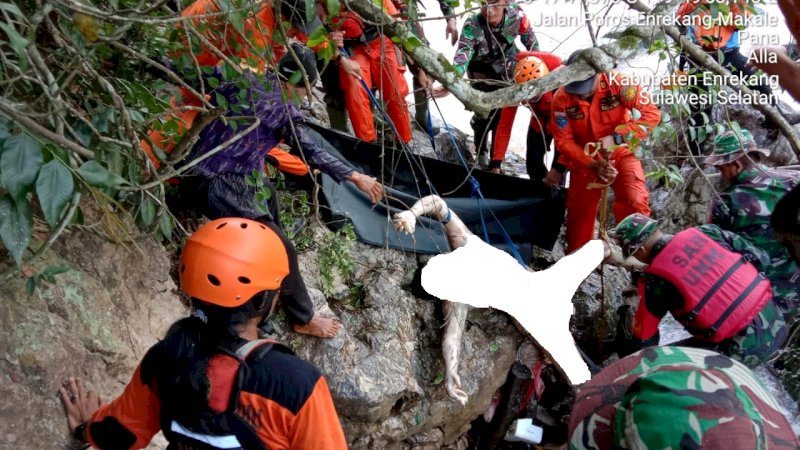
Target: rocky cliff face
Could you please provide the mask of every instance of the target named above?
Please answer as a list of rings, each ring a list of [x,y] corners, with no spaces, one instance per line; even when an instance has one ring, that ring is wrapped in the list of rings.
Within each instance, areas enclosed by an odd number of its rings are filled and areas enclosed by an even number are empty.
[[[504,314],[485,310],[472,310],[464,334],[460,371],[462,384],[470,399],[464,407],[448,397],[443,384],[444,366],[441,355],[441,320],[438,301],[415,298],[408,289],[418,265],[416,256],[395,250],[383,250],[354,242],[352,251],[358,268],[353,278],[363,283],[362,291],[354,296],[349,286],[339,283],[329,303],[317,288],[321,285],[316,263],[317,253],[313,250],[300,255],[301,269],[318,308],[326,314],[337,317],[343,324],[343,330],[333,340],[319,340],[293,334],[282,320],[275,320],[276,335],[297,351],[298,355],[316,364],[327,378],[351,448],[356,449],[391,448],[439,448],[452,443],[469,428],[469,423],[486,410],[495,391],[502,385],[522,339]]]
[[[109,242],[90,231],[75,231],[66,235],[31,268],[35,272],[49,266],[69,267],[67,272],[56,276],[54,284],[44,284],[31,295],[26,294],[24,277],[12,274],[0,284],[0,372],[0,448],[28,449],[65,448],[70,440],[60,401],[56,396],[61,381],[70,376],[81,377],[107,401],[119,394],[146,350],[164,334],[170,324],[185,312],[175,293],[175,285],[169,275],[169,257],[163,246],[148,240],[137,242],[136,247],[124,248]],[[154,448],[163,448],[163,441],[156,441]],[[4,265],[3,271],[12,269]]]

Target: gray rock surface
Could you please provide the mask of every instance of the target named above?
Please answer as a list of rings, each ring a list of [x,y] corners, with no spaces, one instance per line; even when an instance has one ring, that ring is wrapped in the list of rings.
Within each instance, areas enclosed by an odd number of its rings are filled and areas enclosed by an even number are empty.
[[[32,271],[37,272],[50,265],[69,267],[70,271],[56,276],[54,284],[44,284],[30,296],[26,293],[24,276],[14,275],[0,283],[0,353],[0,371],[3,381],[0,385],[0,448],[13,448],[18,450],[64,448],[71,442],[61,404],[56,394],[62,380],[70,376],[80,377],[106,401],[118,395],[129,380],[139,360],[150,346],[163,336],[170,324],[186,312],[175,294],[175,285],[169,275],[169,256],[162,246],[150,240],[138,241],[137,247],[123,248],[109,242],[88,230],[64,234],[54,248],[33,264]],[[158,438],[150,448],[163,448],[164,440]],[[4,265],[3,272],[11,268]]]
[[[463,407],[448,396],[442,382],[444,367],[441,355],[441,321],[437,301],[414,298],[405,288],[417,267],[415,256],[395,250],[377,249],[355,242],[352,251],[358,268],[354,277],[365,286],[356,299],[344,283],[336,289],[339,293],[327,302],[318,289],[321,282],[316,267],[316,249],[300,255],[301,270],[313,296],[315,304],[324,314],[337,317],[344,326],[338,336],[330,340],[308,338],[290,332],[287,323],[275,319],[276,336],[288,344],[301,356],[319,367],[328,380],[351,449],[392,448],[438,448],[455,442],[469,427],[469,423],[485,411],[495,390],[504,382],[507,372],[514,360],[521,338],[504,314],[486,310],[473,310],[469,316],[463,342],[462,364],[459,371],[464,389],[471,398]]]

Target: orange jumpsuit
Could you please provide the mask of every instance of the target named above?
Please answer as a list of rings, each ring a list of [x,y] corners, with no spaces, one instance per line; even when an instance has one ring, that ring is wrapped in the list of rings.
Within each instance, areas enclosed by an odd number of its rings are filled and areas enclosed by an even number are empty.
[[[243,37],[217,16],[213,17],[192,19],[192,23],[209,42],[226,56],[240,58],[252,67],[264,70],[267,62],[274,63],[284,52],[283,46],[272,41],[275,24],[274,14],[270,2],[263,2],[260,10],[253,16],[244,20],[244,32],[249,38],[247,43],[243,42]],[[195,110],[186,110],[171,116],[177,120],[178,128],[171,139],[158,128],[152,128],[148,133],[149,142],[144,139],[140,140],[140,146],[158,169],[161,163],[156,156],[150,142],[167,154],[171,153],[182,135],[191,127],[199,111]],[[181,12],[181,17],[195,17],[220,11],[216,0],[197,0]],[[223,60],[208,47],[202,46],[199,52],[194,53],[199,67],[214,67]],[[203,103],[188,90],[180,87],[180,98],[174,96],[171,101],[173,109],[180,105],[201,107]],[[188,50],[170,54],[176,64],[184,64],[183,59],[188,58],[187,64],[194,65]]]
[[[381,35],[371,39],[365,37],[365,27],[369,27],[356,14],[346,11],[331,20],[334,28],[343,32],[349,50],[351,59],[359,63],[362,71],[363,79],[369,89],[377,86],[389,117],[397,130],[401,142],[408,143],[412,138],[410,113],[404,97],[409,91],[406,80],[401,74],[395,47],[389,38]],[[375,141],[377,137],[370,100],[359,81],[346,73],[340,67],[340,86],[344,93],[345,103],[355,135],[360,139],[366,141]],[[397,14],[395,7],[387,0],[384,5],[389,14]],[[359,42],[363,37],[366,42]]]
[[[503,162],[509,143],[514,121],[518,107],[506,107],[501,110],[501,116],[495,131],[494,146],[491,160]],[[552,133],[550,121],[550,117],[552,106],[553,92],[545,92],[537,101],[528,103],[533,113],[529,127],[529,133],[533,132],[541,134]],[[562,66],[562,59],[552,53],[537,51],[522,51],[516,54],[517,61],[530,57],[536,57],[542,60],[551,72]]]
[[[627,140],[631,136],[641,141],[660,120],[660,112],[650,97],[641,87],[634,84],[623,74],[613,72],[598,75],[598,88],[589,102],[567,93],[564,87],[559,88],[553,99],[552,118],[555,143],[561,154],[558,160],[570,170],[571,178],[567,201],[567,245],[570,252],[579,248],[594,237],[594,225],[602,189],[588,189],[588,183],[597,182],[595,174],[588,166],[594,159],[583,151],[586,144],[596,142],[615,131]],[[611,186],[615,197],[613,212],[618,221],[633,213],[650,214],[648,203],[649,194],[644,184],[644,175],[641,163],[631,150],[632,145],[616,147],[609,160],[619,173]],[[632,108],[638,110],[640,117],[634,120],[631,113]]]

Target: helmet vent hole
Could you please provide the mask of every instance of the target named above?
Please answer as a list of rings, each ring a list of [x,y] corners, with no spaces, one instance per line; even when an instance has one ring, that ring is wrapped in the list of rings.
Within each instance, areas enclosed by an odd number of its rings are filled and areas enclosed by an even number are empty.
[[[216,227],[216,229],[220,229],[226,226],[227,224],[227,222],[224,222],[222,223]]]
[[[238,277],[238,281],[243,284],[250,284],[251,282],[252,281],[248,278],[243,276],[239,276],[241,277]]]
[[[208,274],[207,277],[210,283],[215,286],[220,286],[221,284],[220,280],[215,276],[211,274]]]
[[[241,223],[240,226],[242,229],[246,229],[248,225],[247,223]]]
[[[180,271],[182,273],[184,273],[186,268],[185,264],[181,264]]]
[[[266,230],[266,227],[264,225],[260,225],[260,228],[264,230]]]

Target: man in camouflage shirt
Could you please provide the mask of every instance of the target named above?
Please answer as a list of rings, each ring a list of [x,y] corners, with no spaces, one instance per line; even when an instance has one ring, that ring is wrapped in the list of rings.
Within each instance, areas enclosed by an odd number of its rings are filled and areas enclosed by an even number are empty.
[[[574,450],[646,449],[694,449],[701,448],[731,450],[786,450],[800,448],[800,443],[787,419],[780,411],[780,407],[763,385],[747,367],[723,355],[707,350],[679,347],[655,347],[640,351],[610,365],[579,389],[569,423],[569,449]]]
[[[771,297],[769,283],[759,272],[770,262],[766,252],[754,246],[747,240],[711,224],[692,228],[727,250],[743,257],[729,270],[713,270],[726,262],[725,257],[712,254],[713,258],[702,256],[709,242],[695,244],[693,240],[684,239],[683,232],[673,235],[662,234],[656,221],[641,214],[631,214],[618,224],[614,233],[625,257],[633,256],[650,266],[638,277],[640,303],[632,323],[633,347],[638,348],[657,345],[659,341],[658,325],[668,311],[694,336],[683,344],[694,347],[712,348],[736,359],[751,367],[764,363],[778,351],[786,340],[788,334],[783,316]],[[676,272],[680,266],[692,268],[672,281],[663,273],[663,267]],[[726,324],[739,324],[725,339],[715,339],[715,332],[724,328]],[[671,245],[678,245],[681,250],[667,260],[657,257]],[[703,286],[694,276],[709,280],[707,294],[700,289],[692,290],[692,286]],[[708,321],[715,322],[712,331],[698,325]],[[676,258],[686,258],[685,263],[670,267]],[[760,302],[748,296],[760,291]]]
[[[741,136],[730,130],[715,137],[713,152],[705,162],[717,167],[728,187],[711,201],[709,222],[744,237],[768,254],[771,263],[760,268],[772,282],[775,302],[783,313],[788,323],[792,323],[798,312],[800,305],[800,273],[788,250],[777,236],[770,223],[770,218],[778,201],[800,183],[800,172],[794,171],[771,169],[759,163],[759,157],[768,155],[768,151],[757,147],[750,132],[742,129]]]
[[[514,40],[519,36],[526,50],[539,50],[538,41],[527,17],[519,6],[505,0],[489,0],[486,4],[482,0],[483,6],[480,13],[472,15],[464,23],[455,54],[453,63],[458,73],[462,75],[466,72],[470,79],[479,80],[509,81],[513,79],[517,50]],[[492,110],[486,118],[474,116],[471,122],[473,128],[477,154],[484,165],[488,166],[489,158],[488,133],[494,131],[500,118],[499,110]],[[501,88],[500,83],[475,83],[474,88],[488,92]]]

